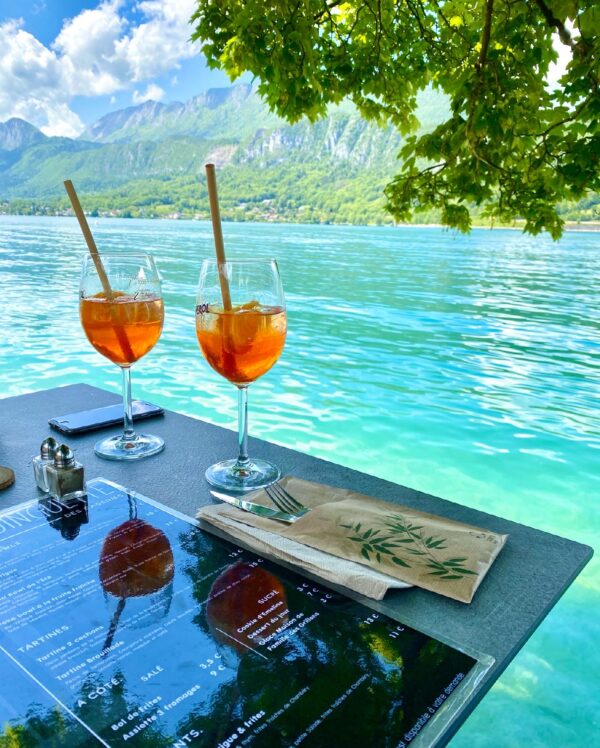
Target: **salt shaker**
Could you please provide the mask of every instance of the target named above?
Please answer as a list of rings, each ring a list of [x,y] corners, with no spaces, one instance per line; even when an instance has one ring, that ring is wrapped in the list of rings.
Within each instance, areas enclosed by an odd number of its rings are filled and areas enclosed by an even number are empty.
[[[32,461],[35,480],[38,488],[47,494],[49,490],[46,471],[48,466],[53,463],[55,450],[58,448],[58,442],[52,437],[48,437],[41,443],[40,450],[40,454],[35,456]]]
[[[49,493],[59,499],[73,499],[85,496],[84,469],[82,464],[76,461],[72,450],[66,444],[62,444],[55,450],[53,462],[47,466],[46,473]]]

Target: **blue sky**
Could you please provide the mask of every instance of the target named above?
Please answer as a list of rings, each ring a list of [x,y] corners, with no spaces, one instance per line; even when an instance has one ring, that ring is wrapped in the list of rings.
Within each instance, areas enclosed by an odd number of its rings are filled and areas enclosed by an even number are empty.
[[[166,102],[177,100],[184,101],[211,87],[232,85],[224,73],[208,70],[198,46],[190,43],[191,27],[188,22],[195,6],[194,0],[0,0],[0,123],[14,116],[29,121],[48,135],[75,137],[81,133],[86,125],[110,111],[140,103],[150,98]]]

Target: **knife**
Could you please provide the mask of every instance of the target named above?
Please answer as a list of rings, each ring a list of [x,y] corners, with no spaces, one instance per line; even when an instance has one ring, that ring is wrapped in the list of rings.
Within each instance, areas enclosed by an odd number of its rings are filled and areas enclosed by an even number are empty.
[[[299,519],[298,515],[291,514],[263,506],[259,504],[216,491],[210,490],[211,495],[218,499],[250,513],[266,518],[287,523],[292,523]]]

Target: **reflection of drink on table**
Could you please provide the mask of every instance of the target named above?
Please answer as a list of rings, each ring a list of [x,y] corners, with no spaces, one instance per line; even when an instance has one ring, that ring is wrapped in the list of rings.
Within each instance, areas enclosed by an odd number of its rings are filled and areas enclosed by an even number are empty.
[[[286,315],[284,310],[277,306],[264,306],[255,301],[235,307],[231,310],[227,311],[212,305],[196,316],[196,328],[198,340],[203,354],[210,365],[221,375],[235,384],[249,384],[264,374],[276,363],[284,347],[286,332]]]
[[[206,614],[211,631],[216,640],[231,647],[239,654],[243,654],[250,650],[259,650],[262,641],[287,622],[289,615],[286,592],[280,580],[275,576],[259,566],[242,562],[238,562],[221,573],[212,586],[207,604]]]
[[[101,549],[99,569],[100,582],[105,593],[119,600],[110,623],[103,651],[107,651],[111,645],[127,599],[144,597],[165,591],[164,599],[161,605],[157,605],[157,601],[149,598],[147,609],[165,616],[170,606],[170,583],[173,579],[175,567],[173,553],[167,536],[159,529],[138,518],[133,518],[116,527],[106,536]],[[143,609],[135,611],[141,621],[145,621],[145,616],[139,616]]]
[[[130,365],[150,351],[160,337],[164,315],[162,299],[150,296],[139,299],[115,290],[113,302],[109,302],[103,293],[99,293],[94,296],[82,299],[80,303],[80,313],[82,325],[88,339],[97,351],[117,365]]]
[[[172,580],[174,573],[174,560],[172,550],[167,536],[160,530],[140,519],[135,518],[127,521],[115,528],[106,536],[101,550],[99,575],[102,586],[105,591],[117,597],[128,597],[148,595],[159,590]]]

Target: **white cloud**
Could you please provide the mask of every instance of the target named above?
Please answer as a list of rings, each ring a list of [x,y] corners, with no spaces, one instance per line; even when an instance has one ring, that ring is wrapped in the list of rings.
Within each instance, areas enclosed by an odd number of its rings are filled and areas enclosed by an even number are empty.
[[[123,12],[124,0],[103,0],[96,8],[85,10],[66,22],[49,49],[23,28],[23,21],[9,20],[0,25],[0,121],[16,116],[26,119],[43,130],[46,134],[75,136],[83,130],[83,123],[69,107],[72,97],[107,95],[132,88],[135,84],[148,83],[145,93],[134,90],[133,100],[162,99],[166,93],[151,80],[178,67],[181,60],[198,54],[199,48],[189,42],[191,31],[189,20],[195,8],[195,0],[145,0],[134,6],[142,15],[142,23],[132,27]]]
[[[17,117],[27,120],[40,127],[48,134],[72,136],[77,135],[83,128],[83,124],[74,112],[68,108],[68,98],[62,91],[63,77],[61,63],[54,53],[49,50],[30,34],[24,31],[20,21],[9,21],[0,25],[0,47],[3,51],[0,61],[0,120]]]
[[[84,128],[84,124],[75,112],[72,111],[66,103],[60,103],[56,105],[47,107],[45,113],[47,124],[40,127],[41,131],[46,135],[51,136],[59,136],[74,138],[81,134]],[[28,119],[24,116],[23,119]]]
[[[188,41],[192,31],[188,21],[195,9],[195,0],[146,0],[136,5],[148,20],[134,29],[131,34],[120,39],[117,44],[119,55],[127,60],[135,82],[139,82],[164,73],[178,66],[179,60],[193,56],[199,50]]]
[[[155,84],[149,84],[145,92],[141,94],[135,89],[132,95],[132,102],[137,105],[149,100],[160,101],[165,97],[165,92],[162,88]]]
[[[126,28],[126,20],[118,14],[119,3],[114,0],[103,3],[93,10],[84,10],[77,16],[67,21],[52,46],[61,62],[66,85],[71,95],[99,95],[108,94],[120,89],[127,80],[129,72],[127,62],[118,56],[116,45]]]

